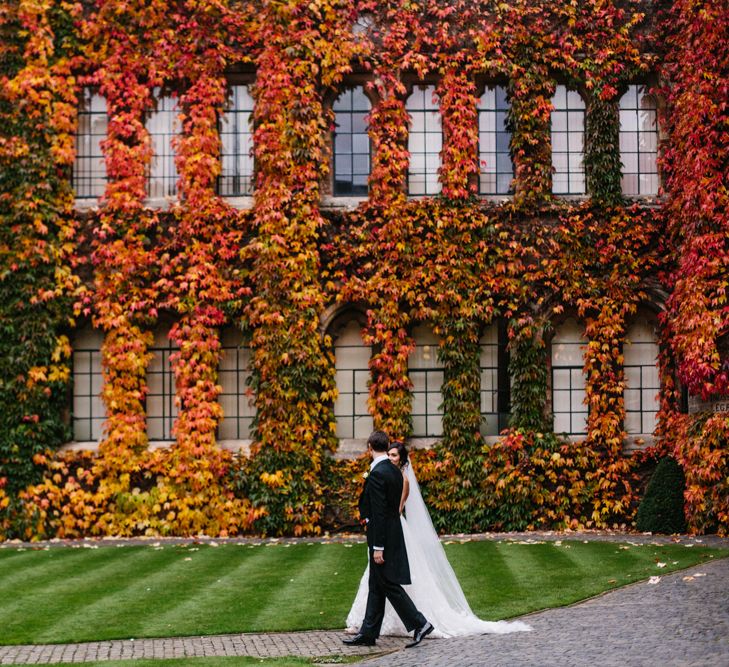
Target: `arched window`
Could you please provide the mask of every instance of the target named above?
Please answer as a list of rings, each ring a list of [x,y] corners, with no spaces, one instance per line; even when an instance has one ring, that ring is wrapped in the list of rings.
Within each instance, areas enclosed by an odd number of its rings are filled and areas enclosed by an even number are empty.
[[[413,386],[412,411],[413,437],[440,437],[443,433],[442,387],[444,379],[443,367],[437,356],[439,342],[430,328],[426,326],[419,326],[412,332],[416,345],[409,359],[408,373]]]
[[[442,146],[442,131],[439,104],[435,98],[435,86],[416,86],[406,102],[406,108],[410,116],[410,127],[408,139],[408,149],[410,156],[408,176],[408,191],[410,195],[433,195],[440,192],[441,186],[437,176],[440,165],[440,153]]]
[[[581,329],[574,320],[569,319],[557,328],[551,347],[552,383],[552,402],[555,432],[576,435],[586,434],[588,410],[585,401],[584,351],[585,347]]]
[[[148,184],[148,198],[155,199],[176,196],[178,175],[175,163],[175,156],[172,144],[172,138],[179,133],[178,107],[176,98],[169,96],[158,97],[160,91],[155,88],[154,94],[156,101],[156,108],[147,117],[146,128],[150,134],[153,156],[149,167]]]
[[[252,195],[254,187],[253,135],[251,129],[251,118],[253,111],[253,101],[247,85],[234,85],[230,87],[228,105],[220,120],[221,158],[221,173],[218,180],[218,191],[221,196],[227,197]]]
[[[366,439],[373,430],[373,420],[367,408],[369,371],[369,362],[371,355],[371,349],[363,343],[359,324],[355,321],[351,321],[342,330],[334,342],[336,381],[338,396],[334,405],[334,414],[336,422],[336,436],[341,439]]]
[[[657,110],[654,98],[646,93],[645,85],[630,85],[620,100],[620,131],[619,138],[622,167],[622,190],[624,195],[655,195],[658,191],[657,149],[658,136],[657,119]]]
[[[506,194],[510,192],[511,182],[513,178],[513,167],[509,147],[511,135],[506,125],[507,114],[509,109],[505,88],[499,86],[486,88],[479,101],[478,109],[479,129],[479,156],[480,168],[479,193],[486,195]]]
[[[218,380],[222,389],[219,399],[224,415],[219,427],[217,436],[219,440],[246,440],[251,438],[251,429],[256,414],[256,410],[253,398],[247,392],[251,366],[251,349],[244,345],[242,335],[238,329],[229,327],[221,331],[221,345],[222,357],[219,365]]]
[[[153,346],[148,350],[153,354],[146,376],[148,391],[145,404],[147,420],[147,433],[149,441],[173,441],[172,428],[178,412],[175,402],[176,384],[170,361],[170,355],[179,348],[169,339],[168,330],[158,330],[155,334]]]
[[[652,434],[656,426],[656,417],[659,407],[659,396],[660,386],[657,362],[659,351],[655,330],[644,317],[632,323],[627,332],[627,342],[623,350],[625,382],[624,398],[625,412],[625,429],[628,434]]]
[[[101,360],[101,347],[104,335],[99,330],[88,327],[79,331],[73,339],[72,374],[72,397],[73,401],[72,412],[72,428],[74,442],[97,442],[102,438],[103,424],[106,418],[104,405],[101,396],[103,378]]]
[[[370,171],[370,141],[367,131],[367,117],[372,107],[361,85],[342,92],[334,103],[335,125],[333,145],[333,170],[334,176],[333,195],[338,196],[366,196],[368,192],[368,179]]]
[[[107,106],[105,98],[88,88],[83,88],[78,115],[78,126],[75,141],[76,155],[73,170],[72,184],[75,191],[75,197],[79,199],[97,199],[103,195],[107,181],[107,175],[105,162],[100,143],[106,139],[108,126]]]
[[[552,193],[576,195],[585,194],[585,178],[583,162],[584,140],[585,104],[578,92],[569,90],[563,85],[558,85],[552,100],[553,110],[551,114],[551,135],[553,175]]]

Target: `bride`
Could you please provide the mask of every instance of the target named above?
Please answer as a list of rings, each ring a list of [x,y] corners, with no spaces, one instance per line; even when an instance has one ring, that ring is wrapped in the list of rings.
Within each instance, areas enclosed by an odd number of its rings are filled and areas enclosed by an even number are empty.
[[[408,459],[408,453],[403,443],[393,442],[388,451],[388,457],[403,471],[404,483],[400,509],[404,537],[410,568],[412,584],[403,587],[417,607],[436,629],[431,636],[443,638],[490,633],[499,634],[531,630],[530,626],[520,621],[508,622],[504,621],[492,622],[481,620],[472,612],[446,556],[421,495],[418,483]],[[347,632],[357,632],[364,618],[368,593],[369,564],[361,579],[357,594],[347,618]],[[381,629],[381,635],[410,636],[388,600]]]

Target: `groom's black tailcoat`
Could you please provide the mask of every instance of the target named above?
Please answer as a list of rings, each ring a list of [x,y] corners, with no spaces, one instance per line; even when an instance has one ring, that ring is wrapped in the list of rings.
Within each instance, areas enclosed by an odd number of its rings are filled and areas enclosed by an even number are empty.
[[[393,607],[407,629],[412,630],[424,626],[427,620],[417,609],[401,585],[411,583],[408,559],[403,534],[399,510],[403,487],[402,471],[388,459],[378,463],[370,472],[359,500],[360,517],[367,520],[367,538],[370,560],[369,592],[365,618],[359,633],[372,638],[378,638],[384,614],[386,600],[390,600]],[[378,565],[373,561],[374,546],[383,547],[384,565]]]
[[[385,564],[380,567],[388,580],[401,584],[411,584],[408,558],[404,540],[399,510],[403,487],[403,474],[389,459],[379,463],[373,468],[366,481],[359,503],[360,516],[367,520],[367,536],[368,546],[371,553],[374,546],[384,547]]]

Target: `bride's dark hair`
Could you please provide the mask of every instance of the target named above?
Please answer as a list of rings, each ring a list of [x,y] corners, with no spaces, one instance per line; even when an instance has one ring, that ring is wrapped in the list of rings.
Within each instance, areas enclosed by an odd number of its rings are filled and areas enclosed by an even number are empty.
[[[389,452],[393,448],[397,449],[400,457],[399,467],[403,468],[408,462],[408,452],[403,442],[398,441],[394,441],[390,443],[387,451]]]

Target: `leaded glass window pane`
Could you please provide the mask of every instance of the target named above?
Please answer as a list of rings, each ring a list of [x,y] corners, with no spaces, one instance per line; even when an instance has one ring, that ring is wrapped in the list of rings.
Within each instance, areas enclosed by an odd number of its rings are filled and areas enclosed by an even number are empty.
[[[218,440],[244,440],[251,438],[251,431],[256,412],[254,397],[249,393],[248,382],[251,365],[251,349],[243,344],[242,334],[235,328],[225,328],[221,333],[221,358],[218,370],[218,380],[221,387],[221,392],[218,399],[223,411],[223,419],[218,426]]]
[[[177,185],[178,175],[175,163],[175,155],[172,144],[172,140],[179,132],[179,125],[177,99],[170,96],[157,97],[159,89],[155,89],[156,107],[148,116],[146,123],[146,127],[149,132],[153,153],[148,173],[148,197],[152,199],[175,197],[177,193]]]
[[[643,318],[633,323],[627,332],[625,345],[623,350],[625,383],[626,387],[624,391],[625,421],[626,432],[630,434],[652,434],[656,427],[656,417],[659,407],[659,399],[660,383],[657,362],[659,349],[654,328]]]
[[[368,385],[369,375],[369,362],[371,355],[371,349],[363,343],[360,328],[356,321],[352,321],[342,331],[334,342],[336,384],[339,393],[334,405],[334,412],[336,424],[336,436],[341,439],[366,439],[375,427],[367,406],[369,391]]]
[[[587,408],[584,402],[585,398],[584,353],[585,345],[580,329],[574,320],[568,320],[558,328],[551,345],[552,379],[552,404],[555,432],[576,435],[586,434],[587,429]]]
[[[413,398],[412,409],[413,437],[440,437],[443,433],[442,417],[443,417],[442,401],[443,367],[437,356],[438,340],[428,327],[422,326],[415,329],[413,335],[416,345],[409,359],[408,374],[413,385],[412,394]]]
[[[479,156],[480,170],[479,193],[487,195],[506,194],[510,192],[510,185],[513,178],[513,167],[509,150],[511,135],[506,126],[507,115],[509,110],[509,105],[504,87],[499,86],[486,88],[480,99],[478,107],[479,127]]]
[[[480,389],[480,413],[483,419],[481,426],[481,435],[497,435],[499,431],[499,363],[498,328],[495,324],[486,329],[479,342],[480,354],[480,374],[481,378]]]
[[[254,188],[253,134],[251,128],[251,119],[253,112],[253,100],[247,85],[235,85],[230,88],[228,105],[220,120],[221,158],[221,172],[218,184],[219,195],[227,197],[252,195]]]
[[[333,192],[335,196],[366,196],[368,192],[367,183],[370,171],[370,142],[367,130],[367,117],[371,108],[371,103],[365,94],[362,85],[342,92],[333,105],[335,117],[335,126],[333,146],[333,167],[334,179]]]
[[[101,439],[105,418],[105,409],[101,396],[103,379],[101,360],[102,332],[89,328],[79,332],[73,340],[72,373],[72,420],[73,440],[79,442],[97,442]]]
[[[78,125],[75,141],[76,155],[73,170],[72,184],[75,191],[76,198],[83,199],[97,199],[104,194],[107,181],[107,175],[105,161],[101,147],[101,143],[106,139],[108,127],[107,105],[105,98],[88,88],[83,88],[78,115]]]
[[[569,90],[564,85],[558,85],[552,100],[553,110],[551,114],[551,134],[553,177],[552,192],[556,194],[568,194],[577,195],[585,193],[585,181],[583,161],[584,153],[584,135],[585,105],[578,92]]]
[[[167,331],[157,331],[153,345],[149,350],[152,355],[151,361],[147,371],[147,381],[148,391],[145,403],[147,422],[147,432],[149,441],[173,441],[172,430],[178,411],[175,401],[176,388],[174,375],[169,356],[179,348],[169,339]]]
[[[620,101],[620,146],[622,165],[622,193],[629,196],[650,195],[657,195],[659,183],[657,165],[657,149],[658,139],[657,110],[654,98],[646,93],[646,87],[641,85],[630,85]]]
[[[439,194],[441,187],[438,178],[438,170],[440,166],[440,153],[442,146],[442,132],[440,112],[434,86],[416,86],[406,102],[406,107],[410,117],[410,127],[408,139],[408,150],[410,154],[410,161],[408,173],[408,191],[410,195],[430,195]]]

